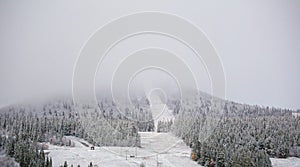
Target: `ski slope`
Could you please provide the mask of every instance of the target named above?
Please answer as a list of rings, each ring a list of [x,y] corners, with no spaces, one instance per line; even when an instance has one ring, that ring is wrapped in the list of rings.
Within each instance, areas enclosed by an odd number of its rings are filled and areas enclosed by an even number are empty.
[[[67,160],[69,167],[72,163],[74,167],[78,165],[82,167],[88,166],[91,161],[94,166],[117,167],[139,167],[142,162],[147,167],[155,167],[159,166],[168,167],[202,167],[190,159],[190,148],[183,143],[185,142],[169,133],[145,132],[138,132],[141,136],[141,148],[131,147],[95,147],[95,150],[90,150],[90,148],[85,146],[87,144],[91,146],[88,142],[76,137],[69,136],[67,137],[75,142],[75,147],[65,147],[50,145],[49,149],[53,162],[53,166],[57,167],[64,164]],[[150,107],[154,119],[155,127],[157,127],[157,121],[174,119],[174,116],[165,104],[164,105],[159,97],[154,95],[155,96],[151,96]],[[281,159],[271,158],[271,160],[273,167],[300,167],[300,158],[295,158]],[[81,143],[86,143],[85,145]]]
[[[95,147],[95,150],[90,150],[90,148],[83,145],[81,142],[87,142],[75,137],[67,137],[71,139],[75,142],[75,147],[65,147],[50,145],[49,150],[50,151],[49,156],[51,156],[55,167],[63,164],[66,159],[69,165],[73,164],[75,166],[79,165],[82,167],[87,166],[91,162],[95,165],[99,166],[112,167],[120,167],[118,166],[127,167],[134,167],[139,166],[142,162],[148,167],[156,167],[157,163],[165,167],[180,167],[184,166],[191,167],[199,167],[199,165],[195,162],[190,159],[190,149],[180,140],[171,134],[167,133],[145,132],[140,133],[142,139],[141,142],[141,148],[129,147]],[[132,158],[129,156],[136,156]],[[125,159],[127,154],[127,160]]]
[[[156,132],[157,130],[157,126],[159,121],[175,120],[174,119],[173,111],[168,108],[167,105],[162,102],[160,97],[157,94],[153,93],[150,96],[150,109],[152,113],[154,121],[155,129]]]
[[[53,161],[53,166],[56,167],[63,164],[66,159],[69,165],[73,164],[75,166],[79,165],[82,167],[86,167],[91,161],[95,166],[116,167],[138,167],[142,162],[148,167],[156,167],[158,162],[162,167],[202,167],[193,161],[189,158],[190,154],[190,149],[182,141],[175,137],[171,134],[167,133],[144,132],[140,134],[142,138],[141,148],[127,147],[95,147],[95,150],[90,150],[90,148],[83,145],[81,142],[84,142],[90,145],[89,143],[79,138],[69,136],[68,138],[73,140],[76,144],[75,147],[65,147],[50,145],[49,149],[50,153],[49,156],[51,156]],[[291,157],[286,159],[271,158],[271,160],[273,167],[300,167],[300,158]],[[134,158],[130,158],[130,155],[136,156]],[[127,161],[126,158],[126,153],[127,155]]]

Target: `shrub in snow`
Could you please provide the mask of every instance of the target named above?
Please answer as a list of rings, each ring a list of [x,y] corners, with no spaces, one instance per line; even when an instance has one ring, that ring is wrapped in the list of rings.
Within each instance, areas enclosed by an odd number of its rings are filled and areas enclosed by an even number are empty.
[[[11,157],[3,156],[5,157],[0,157],[0,166],[3,167],[20,167],[18,163],[16,162],[15,162],[14,158],[9,158]]]
[[[49,146],[45,143],[37,143],[37,149],[40,150],[48,150],[49,148]]]
[[[300,159],[300,147],[299,146],[295,146],[291,148],[290,147],[289,154],[291,157],[299,157]]]
[[[140,162],[140,167],[146,167],[146,165],[142,162],[141,164]]]

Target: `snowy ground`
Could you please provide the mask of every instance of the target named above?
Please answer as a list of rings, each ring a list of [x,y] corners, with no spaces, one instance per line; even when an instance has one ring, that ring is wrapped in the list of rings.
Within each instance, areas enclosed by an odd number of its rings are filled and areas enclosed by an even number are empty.
[[[112,167],[138,167],[142,162],[148,167],[156,167],[158,162],[164,167],[201,167],[197,163],[193,161],[189,158],[190,154],[190,149],[184,144],[182,140],[179,140],[171,134],[167,133],[143,132],[145,133],[140,133],[142,138],[142,148],[126,147],[96,147],[95,150],[90,150],[90,148],[85,146],[79,142],[84,142],[88,144],[87,142],[81,139],[74,137],[68,137],[76,143],[76,146],[72,148],[70,147],[62,147],[58,146],[50,145],[50,155],[53,160],[53,165],[56,167],[63,164],[66,159],[69,165],[73,164],[75,167],[79,164],[81,167],[85,167],[91,162],[95,165],[99,166]],[[300,158],[290,157],[292,158],[283,159],[271,158],[271,160],[273,167],[300,167]],[[134,158],[130,158],[131,155],[135,156]],[[126,158],[126,153],[127,155],[127,161]]]
[[[182,140],[180,140],[171,134],[167,133],[145,132],[140,132],[141,138],[141,148],[129,147],[95,147],[95,150],[90,150],[90,148],[83,145],[81,142],[87,142],[75,137],[68,137],[74,141],[76,146],[74,148],[66,147],[62,147],[50,145],[50,156],[52,157],[54,166],[62,165],[66,160],[70,166],[72,164],[76,167],[79,163],[81,167],[87,166],[91,162],[96,166],[114,167],[139,166],[142,162],[148,167],[164,166],[165,167],[180,167],[184,166],[191,167],[199,167],[198,164],[190,159],[190,148],[185,145]],[[155,95],[151,97],[151,108],[155,123],[156,128],[159,120],[167,120],[174,119],[172,112],[161,100],[158,96]]]
[[[159,121],[174,120],[174,118],[173,111],[168,108],[167,105],[162,102],[159,96],[153,93],[150,97],[150,104],[151,102],[150,108],[152,112],[153,118],[154,119],[155,131],[157,131],[158,120]]]
[[[291,157],[286,159],[271,158],[271,160],[273,167],[300,167],[300,158]]]
[[[50,145],[50,155],[53,160],[53,164],[55,167],[63,164],[66,159],[69,165],[73,164],[75,166],[79,165],[83,167],[87,166],[91,161],[93,165],[109,167],[114,167],[139,166],[142,162],[148,167],[157,167],[157,162],[161,164],[161,166],[168,167],[180,167],[184,166],[189,167],[199,167],[199,165],[195,162],[190,159],[190,149],[179,139],[168,133],[164,133],[147,132],[141,133],[142,141],[142,148],[118,147],[96,147],[95,150],[90,150],[90,148],[83,145],[78,141],[87,142],[75,137],[68,137],[75,141],[76,145],[74,148],[67,147],[63,147]],[[130,158],[131,155],[136,157]],[[126,153],[127,155],[127,161],[126,158]]]
[[[66,160],[70,166],[72,163],[75,167],[78,165],[85,167],[91,162],[95,165],[109,167],[135,167],[143,163],[148,167],[154,167],[158,166],[169,167],[201,167],[198,164],[190,159],[190,148],[185,145],[182,140],[181,140],[169,133],[144,132],[140,132],[141,138],[141,148],[129,147],[95,147],[95,150],[90,150],[90,148],[83,145],[82,142],[91,145],[84,140],[74,137],[67,137],[75,142],[75,147],[63,147],[50,145],[50,155],[53,161],[53,166],[57,167],[64,164]],[[172,113],[165,104],[163,104],[158,96],[151,96],[151,108],[154,118],[156,127],[159,120],[175,119]],[[300,167],[300,158],[276,159],[272,158],[271,160],[274,167]]]

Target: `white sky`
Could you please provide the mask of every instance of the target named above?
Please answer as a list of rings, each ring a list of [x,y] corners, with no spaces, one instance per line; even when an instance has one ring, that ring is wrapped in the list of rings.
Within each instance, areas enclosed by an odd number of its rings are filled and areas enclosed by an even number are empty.
[[[188,19],[203,30],[216,48],[224,67],[226,78],[226,94],[228,99],[244,103],[299,109],[300,105],[300,65],[300,0],[273,0],[263,1],[259,0],[249,1],[201,1],[197,0],[188,2],[171,0],[165,1],[128,1],[124,2],[120,1],[44,1],[19,1],[1,0],[0,5],[0,105],[15,103],[21,100],[44,96],[56,95],[58,93],[71,94],[72,78],[74,64],[81,48],[92,33],[109,21],[118,17],[140,11],[160,11],[175,14]],[[133,39],[122,46],[133,46],[138,47],[141,40],[156,43],[165,39],[151,39],[154,37],[146,37],[143,39]],[[171,42],[164,47],[175,47],[177,44]],[[187,59],[189,63],[194,64],[185,55],[181,55],[183,59]],[[207,86],[205,82],[202,90],[207,91]],[[115,51],[116,55],[121,53],[125,50]],[[101,85],[101,78],[96,81]],[[195,64],[190,66],[196,68]],[[109,55],[114,56],[113,52]]]

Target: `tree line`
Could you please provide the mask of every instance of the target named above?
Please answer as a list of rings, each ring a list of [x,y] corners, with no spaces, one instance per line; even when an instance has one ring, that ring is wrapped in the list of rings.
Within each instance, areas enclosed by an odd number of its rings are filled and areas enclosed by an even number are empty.
[[[184,140],[186,144],[192,148],[191,158],[203,166],[220,167],[234,166],[235,167],[266,167],[271,166],[270,157],[279,158],[286,158],[292,156],[300,157],[300,117],[296,117],[291,114],[298,111],[291,111],[293,110],[248,105],[236,103],[219,99],[204,98],[200,96],[192,100],[182,102],[180,108],[175,120],[172,129],[173,133]],[[211,128],[212,122],[217,124]]]

